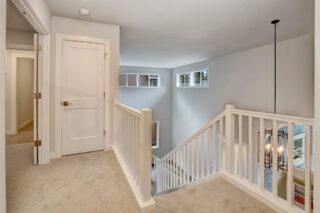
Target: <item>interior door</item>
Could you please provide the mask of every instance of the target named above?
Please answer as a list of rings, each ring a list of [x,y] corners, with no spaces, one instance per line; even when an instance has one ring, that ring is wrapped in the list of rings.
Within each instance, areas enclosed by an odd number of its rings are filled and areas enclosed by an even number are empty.
[[[62,135],[62,155],[66,155],[93,151],[102,150],[104,149],[104,143],[103,139],[104,131],[104,60],[104,45],[100,44],[63,40],[62,63],[62,89],[61,93],[62,101],[61,103],[62,107],[61,131]]]

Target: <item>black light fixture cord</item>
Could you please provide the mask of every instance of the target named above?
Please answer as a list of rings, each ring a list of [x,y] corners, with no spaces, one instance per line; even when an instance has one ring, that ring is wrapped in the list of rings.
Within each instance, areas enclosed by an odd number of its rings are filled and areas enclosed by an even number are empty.
[[[281,22],[277,19],[271,22],[271,24],[274,24],[274,113],[277,113],[277,107],[276,109],[277,103],[277,23]]]

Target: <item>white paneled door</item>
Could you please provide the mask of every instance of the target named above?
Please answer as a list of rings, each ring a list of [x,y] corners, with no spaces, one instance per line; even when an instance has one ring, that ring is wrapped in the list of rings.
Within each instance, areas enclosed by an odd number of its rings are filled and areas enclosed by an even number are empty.
[[[66,155],[93,151],[102,150],[104,149],[104,143],[103,139],[104,131],[104,45],[100,44],[63,40],[62,73],[62,91],[61,95],[62,99],[61,105],[62,105],[61,131],[62,135],[62,155]]]

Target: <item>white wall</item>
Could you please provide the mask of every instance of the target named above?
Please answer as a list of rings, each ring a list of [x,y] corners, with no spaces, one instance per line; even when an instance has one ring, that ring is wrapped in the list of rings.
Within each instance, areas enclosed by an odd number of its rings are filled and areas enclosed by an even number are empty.
[[[156,156],[161,157],[172,149],[171,142],[171,70],[169,69],[150,68],[136,67],[120,66],[120,72],[127,73],[156,73],[160,74],[160,88],[120,88],[119,93],[119,101],[124,104],[135,108],[140,110],[143,108],[152,108],[152,113],[153,121],[160,121],[159,138],[159,148],[153,149],[153,152]]]
[[[55,60],[56,34],[70,34],[74,35],[101,38],[110,40],[111,48],[111,59],[110,80],[111,78],[110,85],[111,95],[110,99],[111,103],[115,97],[118,97],[118,92],[119,62],[119,50],[120,28],[119,26],[103,24],[72,19],[59,17],[52,17],[51,24],[51,66],[51,77],[50,75],[51,83],[51,105],[50,124],[51,128],[50,137],[50,152],[54,152],[54,112],[54,106],[55,102],[54,98]],[[114,108],[110,107],[110,118],[113,122],[113,109]],[[111,141],[113,141],[113,130],[111,125],[110,130]]]
[[[181,143],[199,129],[221,111],[226,103],[235,104],[236,108],[269,112],[273,112],[273,75],[274,71],[273,50],[273,45],[268,45],[206,61],[177,68],[173,70],[172,77],[172,142],[174,147]],[[277,112],[283,114],[313,117],[313,71],[314,67],[313,52],[313,34],[309,34],[278,43],[278,55]],[[209,88],[197,89],[190,89],[176,88],[175,84],[176,80],[176,74],[179,72],[209,67]]]
[[[0,118],[4,118],[5,116],[5,81],[6,55],[5,51],[6,43],[6,0],[0,0]],[[6,187],[5,182],[6,178],[5,171],[5,119],[0,119],[0,213],[5,213],[6,211]]]
[[[19,129],[23,128],[32,123],[33,119],[33,63],[34,63],[33,59],[25,58],[17,58],[17,123],[18,129]]]
[[[50,32],[51,16],[50,10],[49,9],[45,1],[43,0],[28,0],[28,1],[32,8],[36,13],[40,21],[41,22],[42,22],[44,27],[46,28],[47,32]],[[45,32],[40,32],[43,33]]]

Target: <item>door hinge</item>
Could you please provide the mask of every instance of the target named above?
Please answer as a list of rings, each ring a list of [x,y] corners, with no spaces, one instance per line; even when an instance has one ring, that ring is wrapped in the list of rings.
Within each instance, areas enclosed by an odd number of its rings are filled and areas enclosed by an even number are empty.
[[[41,93],[34,93],[34,96],[33,94],[34,99],[41,99],[42,95]]]
[[[41,51],[42,50],[42,46],[40,45],[36,45],[35,50],[36,51]]]
[[[34,143],[35,147],[38,147],[42,145],[42,141],[40,140],[34,142],[35,144]]]
[[[108,53],[104,53],[104,54],[105,59],[108,55]]]
[[[106,98],[106,93],[104,91],[104,98]]]
[[[103,131],[104,136],[106,136],[106,130]]]

